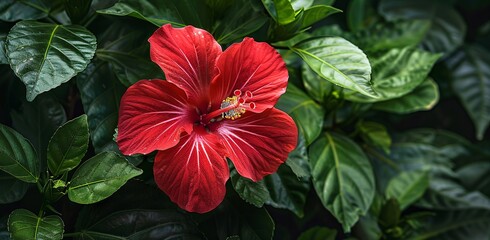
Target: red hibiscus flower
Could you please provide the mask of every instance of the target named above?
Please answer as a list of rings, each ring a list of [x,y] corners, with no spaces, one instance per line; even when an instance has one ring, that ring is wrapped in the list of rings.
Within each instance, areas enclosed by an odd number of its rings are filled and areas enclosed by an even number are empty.
[[[167,80],[142,80],[128,88],[121,101],[119,116],[117,143],[125,155],[146,154],[158,149],[154,164],[154,174],[156,183],[172,200],[185,210],[200,213],[212,210],[222,202],[226,191],[225,184],[229,177],[227,158],[231,160],[240,175],[257,182],[265,176],[276,171],[295,147],[297,142],[297,128],[292,119],[285,113],[273,107],[287,86],[288,73],[284,62],[278,53],[268,44],[256,42],[250,38],[246,38],[240,43],[234,44],[224,51],[209,32],[189,26],[182,28],[174,28],[169,25],[164,25],[149,38],[151,59],[163,69]]]

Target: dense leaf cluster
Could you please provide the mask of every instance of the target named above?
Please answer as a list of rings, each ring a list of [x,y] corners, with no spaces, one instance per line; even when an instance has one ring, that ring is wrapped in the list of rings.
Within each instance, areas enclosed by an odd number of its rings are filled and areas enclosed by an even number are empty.
[[[0,239],[167,239],[177,237],[193,239],[487,239],[490,234],[490,155],[487,130],[490,120],[490,20],[486,14],[490,8],[487,0],[353,0],[347,1],[317,0],[105,0],[1,0],[0,5]],[[155,186],[152,169],[153,155],[124,157],[119,151],[115,139],[120,99],[126,88],[141,79],[165,79],[160,68],[150,61],[148,39],[156,28],[169,23],[176,27],[191,25],[209,31],[224,48],[248,36],[270,44],[280,52],[289,69],[289,86],[276,106],[293,117],[299,131],[298,145],[278,171],[258,182],[241,177],[232,165],[226,198],[216,210],[202,215],[188,213],[178,208]]]

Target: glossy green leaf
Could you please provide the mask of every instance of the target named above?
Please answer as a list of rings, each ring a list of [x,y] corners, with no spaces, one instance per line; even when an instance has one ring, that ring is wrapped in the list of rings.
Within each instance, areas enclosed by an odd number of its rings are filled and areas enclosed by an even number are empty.
[[[129,16],[145,20],[159,27],[165,24],[171,24],[175,27],[182,27],[186,25],[191,25],[205,29],[210,27],[211,11],[209,11],[205,1],[199,0],[173,1],[174,0],[121,0],[109,8],[97,11],[98,13],[119,16]],[[195,10],[199,8],[199,12]]]
[[[342,224],[344,231],[349,232],[351,228],[358,220],[360,215],[364,215],[369,208],[374,197],[375,188],[373,170],[369,161],[364,153],[358,145],[347,137],[334,133],[325,133],[310,146],[309,153],[310,165],[312,170],[313,184],[317,193],[323,204],[336,218]]]
[[[103,152],[91,158],[82,164],[75,172],[70,182],[68,189],[68,196],[71,201],[81,204],[91,204],[102,200],[108,197],[114,193],[130,179],[143,173],[141,169],[135,167],[131,164],[123,157],[113,152]]]
[[[414,0],[410,1],[400,0],[382,0],[379,4],[379,13],[391,21],[403,19],[425,19],[430,20],[431,24],[430,28],[425,37],[422,44],[425,48],[432,52],[449,54],[463,43],[466,31],[466,24],[461,16],[452,6],[441,1],[436,1]]]
[[[479,140],[483,139],[484,134],[490,122],[490,52],[487,50],[476,45],[471,45],[460,50],[447,61],[447,65],[451,75],[452,81],[452,87],[454,92],[460,99],[467,112],[471,118],[476,128],[476,135]]]
[[[490,197],[490,162],[486,161],[479,161],[472,163],[468,164],[457,170],[457,175],[463,186],[467,189],[474,191],[478,191],[484,194],[488,197]]]
[[[227,9],[221,21],[218,21],[212,32],[216,40],[221,44],[227,44],[236,40],[240,40],[244,37],[249,35],[259,29],[267,22],[268,18],[263,14],[261,6],[256,6],[257,4],[252,0],[236,0],[232,1],[228,1],[233,4]]]
[[[31,101],[39,94],[45,92],[56,87],[69,80],[79,72],[85,69],[95,53],[96,45],[96,41],[95,36],[86,29],[80,26],[68,26],[44,23],[32,21],[20,21],[10,31],[7,37],[6,48],[7,56],[11,66],[17,76],[25,83],[27,91],[26,95],[27,101]]]
[[[314,227],[307,230],[301,234],[298,238],[298,240],[311,240],[315,239],[330,240],[334,240],[336,239],[337,231],[333,229],[331,229],[324,227]]]
[[[77,77],[77,82],[84,110],[88,117],[90,136],[96,153],[108,150],[118,150],[117,144],[113,141],[113,135],[117,126],[119,105],[120,99],[125,90],[124,86],[119,82],[111,71],[108,64],[99,61],[89,65],[86,70]]]
[[[338,87],[329,81],[325,81],[322,77],[312,70],[307,64],[303,64],[301,74],[302,72],[302,77],[303,83],[307,92],[310,97],[319,102],[328,102],[327,98],[331,96],[333,91],[341,87]]]
[[[417,200],[422,196],[429,185],[429,176],[428,172],[422,171],[412,171],[410,172],[403,172],[398,175],[391,180],[388,185],[386,191],[386,199],[393,198],[397,199],[402,210],[409,206]]]
[[[47,155],[47,147],[50,139],[59,126],[63,124],[66,120],[66,114],[62,105],[53,97],[49,95],[41,95],[32,102],[24,101],[19,111],[12,111],[11,116],[13,123],[13,128],[15,129],[29,140],[33,145],[41,162],[41,165],[46,166],[44,165]]]
[[[290,0],[292,6],[295,11],[301,10],[302,9],[306,9],[310,7],[314,4],[314,0]]]
[[[284,111],[290,115],[295,121],[298,128],[299,133],[303,135],[306,141],[306,145],[311,144],[320,134],[322,129],[323,123],[324,112],[323,108],[297,87],[292,84],[289,84],[285,94],[282,95],[277,104],[276,107]]]
[[[374,91],[370,83],[371,67],[366,55],[357,47],[343,38],[337,37],[323,37],[305,41],[293,47],[292,50],[298,54],[312,69],[324,79],[333,83],[371,97],[376,97],[377,95]]]
[[[440,54],[434,54],[410,47],[400,49],[391,49],[380,57],[371,59],[372,71],[372,77],[373,89],[378,93],[379,98],[375,99],[359,94],[346,95],[346,99],[358,102],[376,102],[396,98],[410,93],[426,79],[433,66],[439,58]]]
[[[413,239],[420,240],[424,239],[447,240],[472,240],[487,239],[490,234],[490,228],[488,227],[490,224],[490,211],[486,210],[466,210],[462,211],[439,211],[435,212],[435,216],[428,221],[424,222],[421,228],[417,233]]]
[[[436,82],[430,78],[428,78],[419,85],[411,92],[401,97],[385,101],[377,102],[373,104],[373,109],[394,113],[402,114],[406,114],[418,111],[425,111],[430,110],[436,105],[439,100],[439,90],[438,86]]]
[[[330,6],[324,5],[316,5],[309,8],[305,9],[303,13],[297,17],[297,19],[294,24],[299,26],[301,27],[297,30],[301,30],[307,28],[316,23],[324,19],[330,15],[332,14],[341,12],[341,10]]]
[[[296,148],[289,154],[287,159],[286,161],[286,165],[288,165],[297,177],[303,179],[309,179],[311,175],[311,171],[309,166],[308,159],[307,149],[304,137],[302,135],[298,135],[298,142]]]
[[[391,144],[391,138],[385,126],[376,122],[372,122],[362,121],[357,126],[360,132],[361,137],[366,143],[380,148],[387,153],[389,153]]]
[[[293,22],[295,19],[295,11],[289,0],[262,0],[262,2],[272,18],[275,20],[278,24],[283,25]]]
[[[266,200],[266,204],[270,205],[276,208],[288,209],[294,213],[299,217],[303,217],[306,198],[310,189],[310,185],[308,181],[298,179],[291,169],[283,165],[279,167],[278,172],[265,177],[263,181],[264,184],[268,190],[269,194],[269,198]]]
[[[111,214],[96,222],[91,223],[94,224],[79,231],[79,239],[95,239],[116,240],[125,239],[132,240],[145,239],[149,240],[168,239],[176,239],[180,238],[187,239],[202,239],[201,235],[192,220],[185,215],[175,210],[152,210],[135,209],[131,210],[119,211]]]
[[[29,239],[44,240],[61,240],[63,237],[64,228],[64,224],[62,220],[59,216],[55,215],[48,216],[41,218],[37,216],[33,213],[25,209],[16,209],[10,214],[8,222],[9,230],[11,234],[12,240],[25,240]]]
[[[29,184],[18,179],[2,171],[0,171],[0,189],[3,189],[0,193],[0,204],[6,204],[10,203],[15,202],[23,198],[26,193],[28,189]]]
[[[88,148],[89,138],[89,132],[86,114],[69,121],[62,126],[55,132],[48,145],[47,157],[48,167],[54,177],[67,172],[75,168],[80,163]]]
[[[0,20],[10,22],[15,22],[19,20],[31,20],[43,18],[47,16],[50,10],[43,0],[4,0],[0,2]]]
[[[37,182],[40,174],[40,163],[37,157],[34,149],[27,139],[12,129],[4,125],[0,124],[0,170],[4,171],[20,180],[33,183]]]
[[[453,180],[441,177],[434,177],[430,179],[429,188],[422,199],[418,201],[417,205],[425,208],[439,210],[458,210],[481,209],[485,209],[490,212],[490,198],[479,192],[465,189],[463,186]]]

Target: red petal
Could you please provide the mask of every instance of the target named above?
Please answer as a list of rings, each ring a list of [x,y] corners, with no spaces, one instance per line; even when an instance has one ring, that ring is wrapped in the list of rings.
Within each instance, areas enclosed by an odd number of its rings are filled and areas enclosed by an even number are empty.
[[[259,43],[250,38],[245,38],[242,43],[234,44],[224,51],[218,59],[216,63],[219,70],[219,75],[213,80],[211,90],[211,96],[214,97],[213,103],[219,103],[227,97],[231,96],[236,89],[241,90],[243,95],[249,90],[254,96],[246,102],[254,101],[256,109],[250,109],[250,111],[257,112],[261,112],[274,106],[280,96],[285,92],[288,79],[288,72],[285,64],[283,60],[276,50],[266,43]]]
[[[234,164],[239,174],[255,181],[261,180],[264,176],[272,173],[276,171],[280,164],[284,163],[289,153],[295,148],[297,141],[297,127],[290,116],[274,107],[261,113],[246,113],[241,117],[232,121],[228,120],[222,121],[221,125],[217,127],[216,131],[221,135],[223,144],[227,147],[229,155],[228,156]]]
[[[199,126],[189,135],[185,135],[181,140],[181,144],[170,149],[158,152],[155,158],[154,169],[155,180],[157,184],[170,198],[174,202],[187,211],[202,213],[210,211],[217,207],[223,201],[226,191],[225,184],[229,177],[229,170],[225,157],[225,149],[219,141],[218,136],[206,132],[204,128]]]
[[[216,42],[211,34],[204,30],[189,26],[182,28],[173,28],[169,23],[158,29],[149,39],[150,45],[150,54],[152,61],[159,65],[163,70],[168,81],[173,83],[180,87],[186,92],[188,97],[191,101],[196,102],[208,95],[209,85],[215,74],[215,63],[216,59],[221,53],[221,46]]]
[[[137,153],[146,154],[156,150],[163,150],[171,147],[177,144],[182,131],[191,132],[193,127],[193,120],[198,118],[196,111],[188,105],[186,96],[183,91],[173,84],[163,80],[142,80],[129,87],[122,98],[119,113],[118,131],[117,142],[122,153],[127,155],[131,155]]]

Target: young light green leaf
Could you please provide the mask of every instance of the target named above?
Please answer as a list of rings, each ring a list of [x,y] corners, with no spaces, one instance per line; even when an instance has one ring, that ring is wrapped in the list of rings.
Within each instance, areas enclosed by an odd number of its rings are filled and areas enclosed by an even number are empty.
[[[165,24],[171,24],[175,27],[183,27],[187,24],[206,29],[210,27],[211,12],[205,2],[201,0],[188,0],[184,1],[164,0],[119,0],[116,4],[109,8],[97,11],[98,13],[119,16],[129,16],[145,20],[159,27]],[[199,8],[199,12],[195,10]]]
[[[390,180],[387,187],[386,192],[386,199],[393,198],[398,200],[401,210],[405,209],[407,207],[413,203],[421,197],[429,185],[429,175],[427,171],[408,171],[406,172],[402,172],[397,176]]]
[[[0,193],[0,204],[6,204],[10,203],[15,202],[23,198],[28,189],[29,184],[14,177],[13,176],[2,171],[0,171],[0,189],[3,189]],[[2,239],[1,236],[0,239]]]
[[[283,25],[293,22],[295,19],[295,11],[289,0],[262,0],[262,2],[272,18],[275,20],[278,24]]]
[[[37,157],[34,149],[28,140],[14,130],[4,125],[0,124],[0,169],[6,172],[20,180],[33,183],[37,182],[40,174],[40,163]]]
[[[10,0],[2,0],[0,3],[0,20],[8,22],[15,22],[21,20],[32,20],[39,19],[43,18],[47,16],[50,10],[43,0],[32,0],[28,1]]]
[[[391,145],[391,138],[385,126],[381,124],[374,122],[362,121],[357,124],[357,128],[359,129],[361,137],[367,144],[378,147],[382,149],[387,153],[389,153]]]
[[[59,216],[55,215],[47,216],[42,218],[29,211],[25,209],[15,209],[10,215],[8,221],[9,231],[13,240],[23,240],[27,239],[46,240],[61,240],[63,237],[64,228],[64,224],[62,220]]]
[[[142,174],[142,170],[133,166],[123,157],[113,152],[103,152],[91,158],[82,164],[75,172],[70,182],[68,189],[68,196],[71,201],[81,204],[91,204],[102,200],[110,196],[126,183],[129,179]]]
[[[407,94],[412,91],[426,79],[433,66],[440,56],[439,54],[434,54],[411,47],[407,47],[402,49],[392,49],[379,57],[371,59],[372,69],[372,75],[373,89],[378,93],[379,98],[373,99],[360,94],[346,94],[346,99],[358,102],[376,102],[396,98]]]
[[[436,105],[439,100],[439,90],[438,86],[436,82],[430,78],[428,78],[419,85],[411,92],[403,96],[385,101],[377,102],[373,104],[373,109],[389,112],[393,113],[404,114],[412,113],[418,111],[426,111],[432,109]]]
[[[56,131],[50,141],[49,140],[47,155],[48,167],[53,176],[58,176],[75,168],[80,162],[84,156],[88,148],[89,136],[89,132],[87,120],[87,115],[83,115],[67,122]]]
[[[431,25],[422,43],[423,46],[430,51],[436,53],[443,53],[447,55],[453,51],[463,43],[466,31],[466,25],[461,15],[449,4],[447,4],[442,1],[436,1],[414,0],[409,1],[401,0],[381,0],[378,6],[380,14],[390,21],[393,21],[403,19],[423,19],[430,20]]]
[[[452,81],[452,87],[454,92],[460,99],[467,112],[471,118],[476,128],[476,135],[479,140],[483,139],[484,134],[486,131],[490,122],[490,52],[487,50],[476,45],[470,45],[459,51],[446,62],[451,75]]]
[[[320,135],[323,125],[324,109],[314,101],[300,89],[292,84],[289,84],[285,94],[282,95],[277,104],[276,107],[284,111],[290,115],[295,121],[298,128],[299,133],[303,135],[306,141],[306,145],[310,144]]]
[[[90,223],[91,225],[79,231],[81,239],[98,239],[102,236],[106,239],[176,239],[180,238],[189,239],[202,239],[200,233],[192,220],[187,216],[175,210],[153,210],[131,209],[132,210],[118,211],[106,216],[98,221]]]
[[[312,170],[313,184],[318,195],[323,204],[337,219],[342,224],[344,231],[349,232],[351,228],[358,220],[360,216],[366,214],[374,197],[375,187],[373,170],[369,161],[364,153],[358,145],[347,137],[334,133],[325,133],[310,146],[309,153],[310,165]]]
[[[318,74],[324,79],[333,83],[360,93],[373,98],[377,96],[370,83],[371,67],[366,55],[357,47],[345,39],[338,37],[323,37],[307,40],[291,48],[295,52]]]
[[[6,46],[6,53],[11,66],[15,73],[24,83],[27,90],[26,95],[27,101],[32,101],[39,94],[54,88],[69,80],[79,72],[85,69],[95,53],[96,45],[96,40],[94,35],[86,29],[80,26],[68,26],[44,23],[32,21],[20,21],[11,29],[7,37]]]

